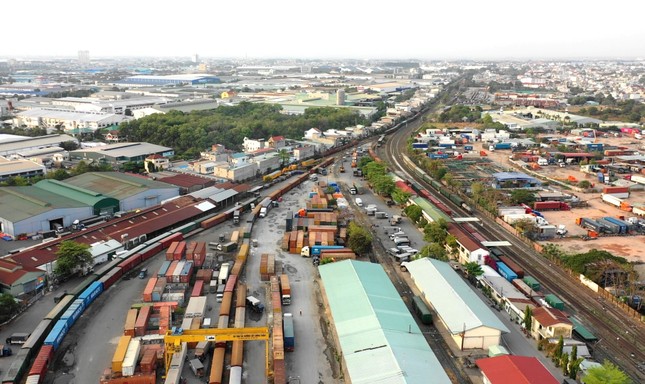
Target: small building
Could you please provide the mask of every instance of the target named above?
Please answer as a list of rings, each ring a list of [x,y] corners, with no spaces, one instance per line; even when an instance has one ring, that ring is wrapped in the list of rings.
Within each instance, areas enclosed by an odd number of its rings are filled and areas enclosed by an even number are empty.
[[[531,332],[534,338],[537,340],[552,338],[558,338],[561,336],[564,338],[571,338],[573,330],[573,324],[568,318],[566,314],[559,310],[554,308],[542,307],[538,307],[533,312],[533,319]]]
[[[244,137],[242,145],[245,153],[250,153],[262,149],[266,147],[266,143],[264,139],[250,139],[246,137]]]
[[[315,147],[312,145],[304,145],[302,146],[296,147],[293,151],[293,155],[295,159],[295,161],[300,161],[313,157],[315,154]]]
[[[433,307],[438,316],[438,320],[445,326],[455,343],[461,350],[472,349],[480,349],[487,350],[491,345],[500,345],[502,333],[509,333],[508,329],[497,317],[492,311],[463,280],[448,263],[428,258],[423,258],[405,264],[415,285],[421,293],[422,298]]]
[[[0,156],[0,182],[5,181],[12,177],[22,177],[27,178],[39,176],[43,176],[47,167],[34,161],[21,159],[10,160]]]
[[[282,148],[286,146],[286,141],[284,137],[282,136],[271,136],[267,142],[269,148],[270,147],[275,149],[279,149]]]
[[[216,165],[219,162],[215,161],[208,160],[204,160],[202,161],[196,161],[191,163],[189,167],[192,171],[201,174],[214,174]]]
[[[114,258],[118,252],[124,250],[123,245],[119,242],[113,239],[103,240],[102,241],[90,244],[90,248],[89,250],[92,256],[94,264],[95,265],[104,263]]]
[[[128,142],[126,143],[116,143],[90,148],[86,148],[70,151],[70,160],[85,161],[93,161],[101,163],[114,164],[120,164],[128,162],[144,162],[147,157],[156,154],[166,158],[174,156],[174,149],[144,142]]]
[[[454,236],[457,244],[457,259],[460,263],[464,264],[468,262],[475,262],[481,265],[485,264],[485,258],[490,255],[489,251],[478,241],[470,237],[471,236],[458,226],[452,223],[448,223],[448,232]],[[448,244],[446,247],[449,248]],[[450,249],[448,249],[449,253]]]
[[[476,364],[481,370],[484,384],[507,384],[511,383],[518,384],[561,384],[546,368],[537,358],[533,357],[510,355],[502,355],[500,356],[492,357],[476,360]]]
[[[18,297],[24,294],[30,294],[45,286],[46,280],[45,274],[44,272],[34,268],[22,266],[10,261],[0,259],[0,293],[7,293],[13,296]]]
[[[242,163],[238,165],[232,164],[225,162],[221,162],[216,164],[214,174],[217,177],[230,180],[235,182],[239,182],[249,180],[259,175],[258,169],[258,165],[255,163]]]
[[[158,154],[154,154],[147,157],[144,162],[144,167],[146,172],[150,173],[162,171],[166,169],[170,168],[171,164],[169,158],[165,157]]]
[[[263,174],[279,169],[281,162],[280,158],[277,153],[268,153],[261,155],[255,156],[250,159],[251,162],[257,164],[257,168],[260,174]]]
[[[497,189],[504,188],[538,188],[541,186],[541,182],[537,179],[524,173],[520,172],[500,172],[492,174],[493,180],[492,187]]]

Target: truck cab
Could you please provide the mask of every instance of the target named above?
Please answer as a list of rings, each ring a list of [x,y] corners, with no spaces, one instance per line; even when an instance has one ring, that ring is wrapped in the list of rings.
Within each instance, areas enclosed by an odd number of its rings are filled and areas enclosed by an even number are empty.
[[[264,306],[259,299],[258,299],[253,296],[247,296],[246,300],[246,304],[250,306],[252,310],[258,313],[260,313],[264,311]]]

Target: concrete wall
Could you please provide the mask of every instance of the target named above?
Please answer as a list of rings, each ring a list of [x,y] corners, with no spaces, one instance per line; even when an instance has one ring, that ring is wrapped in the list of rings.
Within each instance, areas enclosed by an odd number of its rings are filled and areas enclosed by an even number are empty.
[[[14,236],[16,235],[25,233],[30,234],[40,231],[50,231],[50,220],[58,219],[62,217],[64,226],[71,226],[73,221],[77,219],[84,219],[93,216],[93,207],[80,207],[78,208],[69,208],[55,209],[26,219],[12,224],[13,233],[9,232],[9,229],[2,218],[4,231]]]

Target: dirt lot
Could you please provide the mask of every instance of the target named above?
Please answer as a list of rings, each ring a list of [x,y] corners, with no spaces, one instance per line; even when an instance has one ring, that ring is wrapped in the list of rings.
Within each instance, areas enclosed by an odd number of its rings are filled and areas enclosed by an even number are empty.
[[[587,217],[591,218],[607,216],[621,216],[630,217],[631,213],[622,211],[617,208],[603,202],[600,198],[600,193],[584,193],[561,190],[563,192],[573,194],[582,200],[587,202],[589,206],[585,208],[577,208],[571,211],[559,211],[542,212],[551,225],[565,225],[569,232],[568,237],[564,239],[555,239],[551,242],[559,244],[567,251],[578,253],[593,249],[603,249],[632,261],[645,263],[645,255],[642,251],[645,247],[645,236],[631,236],[621,237],[617,236],[605,237],[589,241],[585,241],[577,237],[587,234],[586,230],[576,225],[575,220],[579,217]],[[577,166],[570,166],[563,168],[552,166],[544,166],[537,172],[551,178],[565,180],[571,175],[578,180],[588,180],[594,184],[598,182],[593,175],[582,173]],[[487,144],[481,148],[487,152],[490,159],[502,165],[512,166],[508,159],[511,152],[507,150],[491,152],[487,150]],[[634,148],[638,148],[633,139],[627,138],[603,138],[600,142],[610,145],[628,146]],[[645,191],[633,191],[630,197],[630,202],[645,202]]]

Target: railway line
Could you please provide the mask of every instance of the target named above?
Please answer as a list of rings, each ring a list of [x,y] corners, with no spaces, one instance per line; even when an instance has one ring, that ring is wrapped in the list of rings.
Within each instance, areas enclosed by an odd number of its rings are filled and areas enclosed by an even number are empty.
[[[528,245],[506,231],[493,220],[482,214],[479,218],[482,224],[478,231],[491,240],[507,240],[513,245],[506,248],[511,259],[518,264],[529,274],[536,278],[551,292],[557,295],[568,304],[568,312],[573,314],[580,320],[591,327],[600,340],[592,346],[598,360],[608,359],[618,365],[636,382],[645,382],[645,326],[637,319],[627,317],[624,312],[613,303],[606,302],[598,295],[577,281],[559,267],[551,264]],[[412,132],[420,126],[421,118],[413,123],[393,133],[383,148],[384,158],[392,167],[401,171],[410,179],[414,179],[414,172],[401,161],[401,153],[406,153],[407,140]],[[456,214],[465,216],[470,215],[437,192],[436,197],[453,209]],[[415,180],[432,192],[432,187],[422,180]]]

